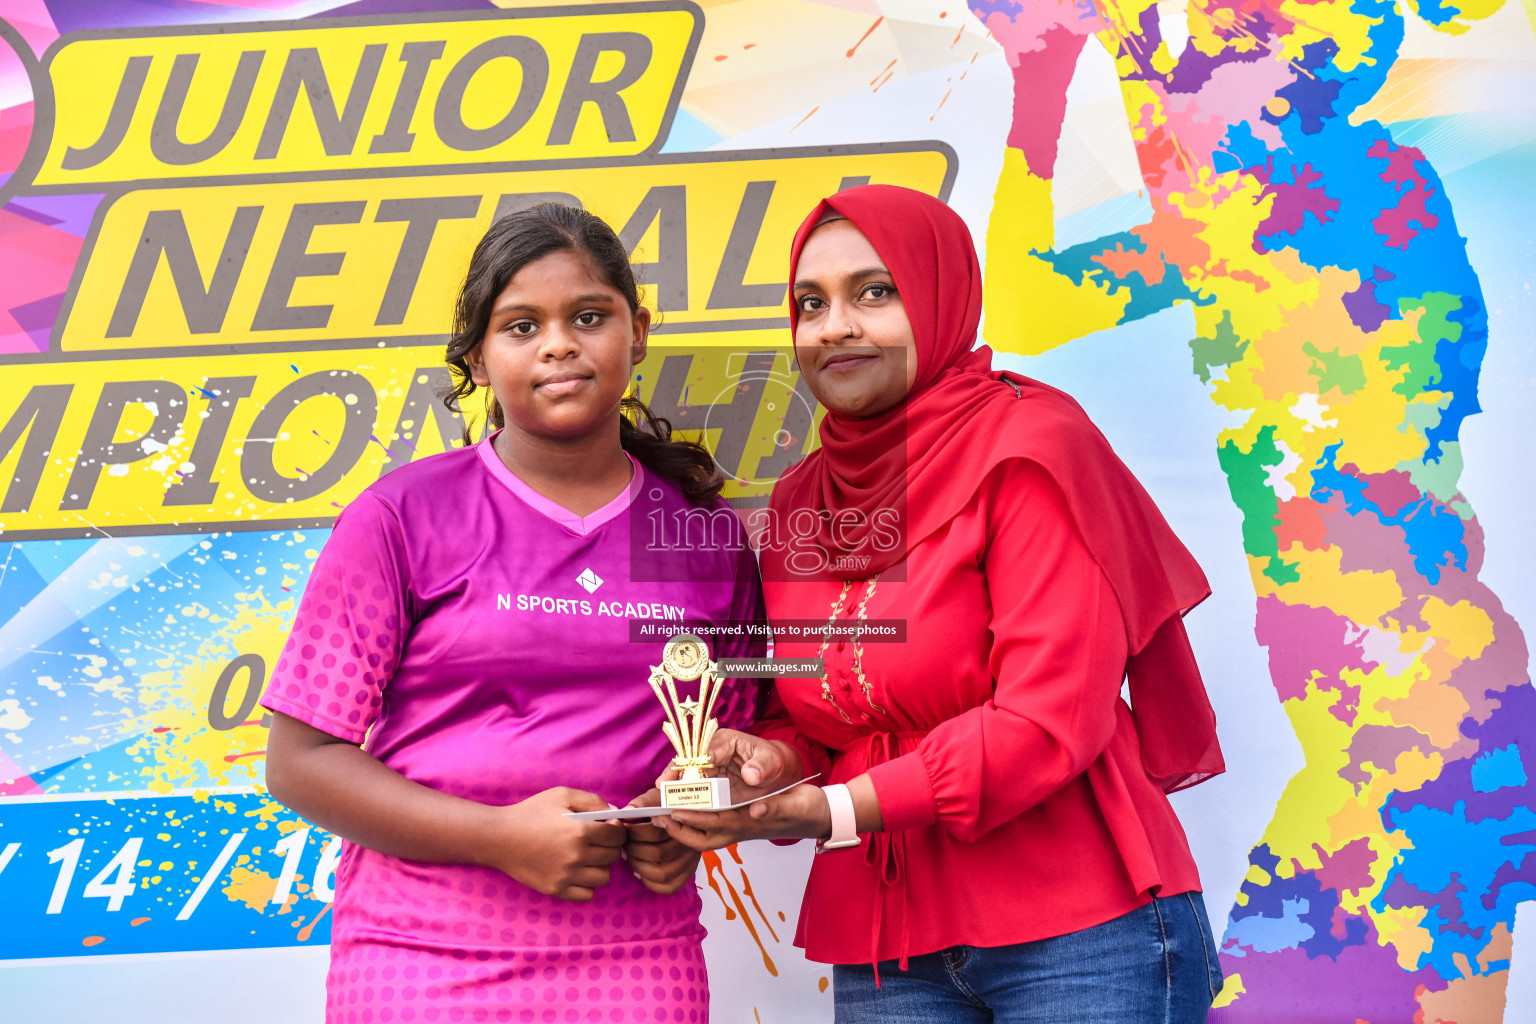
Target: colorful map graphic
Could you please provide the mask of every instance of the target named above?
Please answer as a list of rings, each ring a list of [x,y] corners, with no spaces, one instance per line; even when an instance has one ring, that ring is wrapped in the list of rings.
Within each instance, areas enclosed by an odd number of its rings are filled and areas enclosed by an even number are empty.
[[[1526,763],[1536,740],[1536,704],[1522,631],[1478,577],[1486,549],[1474,510],[1459,490],[1461,423],[1479,410],[1476,384],[1488,337],[1483,295],[1438,176],[1423,154],[1359,112],[1386,84],[1404,36],[1404,17],[1393,2],[1191,2],[1187,43],[1176,53],[1152,2],[997,2],[971,3],[1005,48],[1015,72],[1018,102],[988,241],[988,334],[993,345],[1043,351],[1088,331],[1127,322],[1182,302],[1194,306],[1193,367],[1219,406],[1241,416],[1217,441],[1259,601],[1255,636],[1268,649],[1272,683],[1307,756],[1258,845],[1221,942],[1227,981],[1214,1021],[1488,1022],[1502,1019],[1515,904],[1536,895],[1536,816]],[[1151,214],[1129,230],[1056,249],[1048,206],[1067,85],[1089,35],[1113,55]],[[1498,3],[1419,5],[1417,16],[1448,33],[1495,12]]]

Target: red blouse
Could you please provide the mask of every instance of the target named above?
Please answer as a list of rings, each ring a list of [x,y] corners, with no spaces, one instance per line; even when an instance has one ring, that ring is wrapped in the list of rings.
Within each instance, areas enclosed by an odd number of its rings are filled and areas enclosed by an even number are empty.
[[[824,661],[835,706],[822,696],[820,679],[783,679],[757,734],[793,743],[822,782],[843,782],[869,771],[880,803],[885,831],[862,836],[860,847],[821,853],[814,860],[795,938],[814,962],[859,963],[923,954],[958,944],[998,946],[1060,935],[1105,922],[1161,896],[1199,889],[1200,881],[1182,829],[1162,789],[1145,772],[1131,710],[1120,696],[1127,653],[1124,624],[1113,590],[1082,541],[1056,484],[1034,463],[1011,459],[990,473],[963,512],[908,553],[906,582],[879,578],[865,608],[868,619],[905,620],[905,641],[861,643],[868,698],[859,683],[851,640],[829,643]],[[843,582],[825,577],[763,584],[771,620],[827,620]],[[839,623],[852,624],[868,586],[855,580],[836,612]],[[777,657],[815,657],[821,638],[776,642]],[[1158,639],[1188,648],[1181,621],[1175,616]]]

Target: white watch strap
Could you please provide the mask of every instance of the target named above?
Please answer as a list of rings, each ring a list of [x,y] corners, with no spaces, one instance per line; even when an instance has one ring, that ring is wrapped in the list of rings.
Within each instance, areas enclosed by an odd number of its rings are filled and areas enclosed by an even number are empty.
[[[846,785],[835,784],[821,787],[828,802],[831,820],[831,836],[817,844],[817,852],[857,846],[860,841],[857,832],[855,811],[852,797]]]

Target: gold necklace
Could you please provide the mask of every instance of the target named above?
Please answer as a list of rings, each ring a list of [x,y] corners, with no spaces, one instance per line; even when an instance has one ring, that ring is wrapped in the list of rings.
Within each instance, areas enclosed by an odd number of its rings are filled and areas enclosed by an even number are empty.
[[[867,581],[866,589],[857,609],[857,623],[853,640],[855,673],[867,703],[878,712],[884,714],[885,710],[872,700],[872,685],[867,680],[862,662],[863,648],[860,639],[863,625],[867,619],[867,606],[875,591],[879,576],[878,572]],[[830,687],[828,670],[825,664],[825,658],[839,610],[854,582],[846,579],[839,594],[833,601],[832,608],[817,656],[823,661],[823,670],[820,680],[822,698],[831,703],[845,723],[852,724],[851,720],[837,703]]]

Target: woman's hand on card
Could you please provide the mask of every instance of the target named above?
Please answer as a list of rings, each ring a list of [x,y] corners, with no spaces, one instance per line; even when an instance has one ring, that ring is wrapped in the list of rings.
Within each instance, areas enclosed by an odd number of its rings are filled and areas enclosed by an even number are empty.
[[[732,786],[732,802],[743,802],[788,786],[803,778],[801,757],[793,747],[780,741],[764,739],[741,731],[722,729],[714,735],[709,752],[717,771],[729,776]]]
[[[819,786],[806,783],[740,809],[720,812],[692,809],[674,809],[669,817],[656,819],[674,840],[695,850],[712,850],[750,839],[782,839],[823,838],[831,834],[831,817],[826,798]]]

